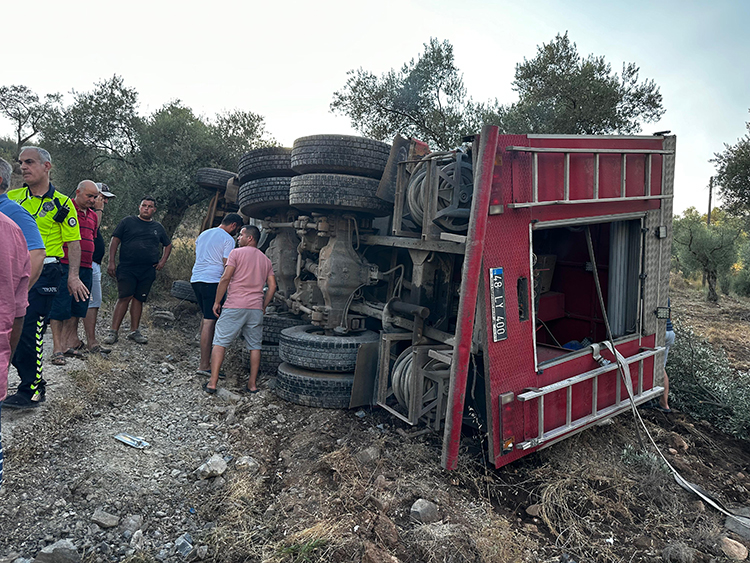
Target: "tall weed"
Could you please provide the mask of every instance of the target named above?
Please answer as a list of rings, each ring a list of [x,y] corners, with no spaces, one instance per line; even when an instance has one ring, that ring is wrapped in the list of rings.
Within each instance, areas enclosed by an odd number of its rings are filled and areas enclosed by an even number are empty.
[[[696,334],[691,327],[678,321],[673,321],[676,337],[675,343],[670,352],[667,366],[673,403],[678,409],[698,418],[706,420],[719,429],[741,439],[750,439],[750,372],[733,371],[729,366],[729,361],[723,350],[712,347],[710,343]]]

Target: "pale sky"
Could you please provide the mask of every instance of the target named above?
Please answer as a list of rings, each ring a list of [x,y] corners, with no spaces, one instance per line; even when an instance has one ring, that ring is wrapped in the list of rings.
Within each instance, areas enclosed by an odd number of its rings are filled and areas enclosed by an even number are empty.
[[[503,104],[517,100],[511,86],[516,63],[535,57],[538,46],[567,31],[581,54],[603,55],[618,74],[624,62],[636,62],[643,78],[653,79],[660,88],[666,113],[659,123],[644,125],[643,134],[670,129],[677,137],[675,213],[693,205],[705,212],[714,153],[743,136],[750,106],[750,42],[745,38],[750,21],[750,2],[740,0],[607,2],[590,0],[484,1],[402,1],[359,2],[334,0],[270,2],[221,0],[168,2],[162,0],[115,2],[84,0],[39,0],[29,5],[18,5],[2,28],[7,62],[0,85],[24,84],[39,94],[91,90],[95,83],[117,74],[139,92],[141,113],[151,112],[173,99],[180,99],[200,115],[211,116],[223,110],[244,109],[264,116],[269,134],[288,147],[299,136],[328,133],[356,134],[345,117],[329,113],[333,92],[344,86],[347,71],[361,67],[378,75],[417,56],[431,37],[450,41],[469,94],[478,102],[496,98]],[[10,134],[9,124],[0,121],[0,134]]]

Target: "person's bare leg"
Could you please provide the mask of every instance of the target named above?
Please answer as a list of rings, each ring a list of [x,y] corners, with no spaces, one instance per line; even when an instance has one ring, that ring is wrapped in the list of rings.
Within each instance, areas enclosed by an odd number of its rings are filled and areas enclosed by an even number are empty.
[[[669,389],[669,381],[666,369],[664,369],[664,374],[663,383],[664,391],[662,396],[659,402],[661,407],[665,409],[669,409],[668,399]]]
[[[87,342],[87,347],[89,350],[98,344],[96,337],[96,324],[98,313],[98,308],[89,308],[86,317],[83,318],[83,324]]]
[[[216,320],[212,320],[203,318],[201,324],[200,353],[200,359],[199,370],[211,370],[211,351],[215,328]]]
[[[214,345],[211,352],[211,375],[207,387],[211,389],[216,389],[219,377],[220,369],[223,363],[225,355],[225,347],[216,345]]]
[[[140,301],[134,298],[131,303],[130,312],[131,323],[130,332],[138,330],[142,313],[143,307],[143,303]]]
[[[261,354],[261,350],[250,350],[250,374],[247,386],[248,390],[252,391],[256,391],[257,387],[256,382],[260,364]]]
[[[78,321],[78,317],[72,317],[62,322],[62,334],[64,351],[68,350],[68,349],[77,347],[80,343],[77,332]]]
[[[53,353],[64,352],[68,348],[64,348],[65,344],[63,332],[63,322],[58,320],[50,320],[50,327],[52,332],[53,340]]]
[[[118,331],[126,313],[128,309],[128,306],[133,299],[131,295],[130,297],[119,298],[114,308],[111,329],[116,332]]]

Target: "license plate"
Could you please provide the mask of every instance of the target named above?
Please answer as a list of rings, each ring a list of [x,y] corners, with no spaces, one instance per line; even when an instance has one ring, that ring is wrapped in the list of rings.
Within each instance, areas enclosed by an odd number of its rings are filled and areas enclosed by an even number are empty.
[[[507,331],[504,282],[503,268],[490,268],[489,273],[490,294],[492,300],[491,305],[493,342],[497,342],[507,338]]]

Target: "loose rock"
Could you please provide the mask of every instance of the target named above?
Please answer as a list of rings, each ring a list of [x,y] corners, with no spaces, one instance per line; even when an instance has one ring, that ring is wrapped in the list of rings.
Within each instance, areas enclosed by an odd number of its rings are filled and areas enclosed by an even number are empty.
[[[250,456],[241,456],[236,462],[236,467],[244,469],[249,473],[253,475],[258,473],[260,469],[260,465],[255,459]]]
[[[365,550],[362,559],[362,563],[400,563],[398,559],[370,542],[365,542]]]
[[[537,518],[540,516],[542,507],[540,504],[533,504],[531,505],[525,509],[526,514],[532,517]]]
[[[671,433],[669,437],[669,442],[672,447],[679,451],[686,452],[688,449],[688,444],[680,435],[675,433]]]
[[[213,477],[221,476],[227,469],[227,465],[222,456],[218,454],[215,454],[204,463],[196,469],[196,474],[199,479],[204,480]]]
[[[376,460],[380,457],[380,449],[376,446],[371,446],[360,452],[355,456],[360,463],[364,465]]]
[[[436,522],[440,519],[437,505],[425,499],[419,499],[411,506],[410,514],[412,518],[424,524]]]
[[[117,526],[120,520],[118,516],[109,513],[100,508],[97,508],[94,513],[92,517],[92,521],[96,524],[105,529],[110,528]]]
[[[216,396],[221,399],[229,403],[238,403],[242,398],[241,396],[226,389],[222,387],[218,388]]]
[[[47,546],[40,551],[34,560],[34,563],[78,563],[81,559],[74,544],[69,540],[66,539],[58,541],[51,545]]]
[[[742,561],[746,559],[748,555],[748,549],[742,544],[736,541],[726,537],[723,537],[720,541],[720,545],[723,552],[730,559],[738,561]]]

